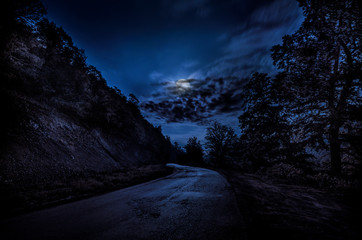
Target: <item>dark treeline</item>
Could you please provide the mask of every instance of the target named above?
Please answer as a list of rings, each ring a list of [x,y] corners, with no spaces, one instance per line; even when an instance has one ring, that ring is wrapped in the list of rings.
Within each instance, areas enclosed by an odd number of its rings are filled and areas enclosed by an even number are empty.
[[[361,4],[357,1],[320,1],[298,0],[304,12],[305,19],[302,25],[294,34],[283,37],[283,43],[272,48],[271,54],[275,65],[279,70],[278,74],[272,76],[265,73],[254,73],[244,88],[243,95],[244,101],[239,119],[241,133],[237,137],[232,128],[217,123],[212,124],[207,130],[205,147],[207,154],[203,161],[214,166],[235,168],[252,172],[276,169],[281,175],[304,175],[311,173],[328,176],[361,177],[362,153],[362,120],[361,57]],[[202,149],[194,139],[188,142],[196,148]],[[186,154],[190,154],[190,146],[186,146]]]

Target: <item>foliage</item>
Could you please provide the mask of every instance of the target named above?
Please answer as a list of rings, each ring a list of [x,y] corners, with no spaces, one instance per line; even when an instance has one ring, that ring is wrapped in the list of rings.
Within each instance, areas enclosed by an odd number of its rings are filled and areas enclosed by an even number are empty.
[[[360,80],[362,63],[361,58],[361,6],[359,2],[350,0],[326,1],[299,0],[300,4],[303,9],[306,18],[299,30],[295,33],[284,37],[282,45],[273,46],[272,55],[275,65],[284,72],[282,82],[278,90],[282,96],[288,111],[289,117],[294,123],[294,131],[299,132],[308,144],[315,147],[325,147],[323,143],[327,141],[331,159],[331,171],[337,175],[341,173],[341,132],[348,131],[348,126],[358,126],[351,122],[350,113],[353,108],[361,106],[362,100],[360,94],[362,90]]]
[[[240,142],[242,150],[241,154],[243,169],[247,168],[255,170],[272,162],[280,160],[285,150],[285,144],[287,140],[288,125],[282,114],[282,106],[275,100],[273,81],[267,74],[261,73],[255,73],[246,85],[243,92],[244,102],[242,108],[242,113],[239,117],[239,121],[241,130]]]
[[[238,139],[234,131],[231,127],[228,127],[219,123],[215,121],[211,126],[207,128],[207,132],[205,137],[206,141],[206,147],[208,151],[209,159],[210,163],[217,166],[223,167],[230,166],[235,157],[235,153],[237,148]]]
[[[62,27],[58,27],[55,23],[51,22],[45,19],[38,23],[38,29],[40,36],[45,44],[46,52],[46,57],[48,60],[54,58],[55,55],[58,55],[56,59],[62,62],[65,62],[75,67],[86,70],[90,73],[95,73],[98,78],[98,74],[93,66],[86,67],[86,58],[84,50],[77,47],[74,44],[71,37],[64,31]]]
[[[46,11],[42,3],[38,0],[3,0],[0,5],[0,55],[2,55],[6,45],[10,38],[12,34],[19,31],[23,33],[30,30],[33,30],[35,24],[42,20]]]
[[[6,18],[11,21],[16,21],[25,24],[33,23],[42,19],[46,11],[41,1],[37,0],[6,0],[2,1],[2,18]]]
[[[239,117],[239,121],[241,130],[240,142],[242,151],[241,154],[243,168],[247,168],[255,170],[263,166],[267,166],[273,163],[281,161],[303,161],[307,156],[302,148],[300,143],[295,139],[289,122],[286,116],[284,103],[279,101],[278,90],[278,82],[277,78],[270,78],[267,74],[259,73],[255,73],[245,87],[243,95],[245,100],[242,109],[242,113]]]
[[[172,145],[172,146],[174,153],[174,158],[175,162],[180,163],[186,162],[185,161],[185,156],[186,154],[184,150],[180,145],[179,143],[175,141]]]
[[[201,142],[196,138],[198,137],[192,137],[190,138],[189,138],[187,143],[184,148],[185,148],[186,152],[185,159],[188,163],[197,164],[202,164],[203,162],[203,150]]]
[[[129,93],[129,102],[130,102],[136,106],[138,106],[140,101],[139,101],[135,95],[131,93],[130,95]]]
[[[140,113],[139,102],[140,102],[137,98],[132,92],[131,94],[129,94],[128,100],[127,102],[130,107],[131,111],[137,114],[142,114]],[[159,126],[160,128],[160,132],[162,132],[161,126]]]

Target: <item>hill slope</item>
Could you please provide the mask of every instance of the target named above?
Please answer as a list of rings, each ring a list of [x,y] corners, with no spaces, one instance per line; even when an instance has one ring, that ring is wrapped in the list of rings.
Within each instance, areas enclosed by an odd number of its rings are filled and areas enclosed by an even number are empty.
[[[94,67],[86,64],[84,51],[75,47],[70,37],[62,29],[44,18],[42,5],[35,1],[6,1],[0,27],[2,39],[1,44],[0,74],[1,78],[0,93],[0,106],[3,111],[3,124],[1,125],[0,174],[1,185],[11,186],[46,185],[51,187],[60,182],[72,178],[92,176],[96,174],[110,174],[116,172],[124,172],[150,164],[159,164],[168,161],[172,154],[172,148],[159,129],[154,127],[144,119],[139,110],[135,98],[128,99],[117,89],[108,87],[100,72]]]

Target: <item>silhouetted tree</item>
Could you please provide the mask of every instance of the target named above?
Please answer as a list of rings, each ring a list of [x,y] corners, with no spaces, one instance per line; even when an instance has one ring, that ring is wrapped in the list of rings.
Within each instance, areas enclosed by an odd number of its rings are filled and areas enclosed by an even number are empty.
[[[113,89],[111,90],[115,90],[114,91],[118,97],[118,99],[122,102],[127,102],[127,99],[125,95],[123,95],[122,91],[115,86],[111,88]]]
[[[281,106],[274,101],[272,94],[272,79],[265,74],[259,73],[255,73],[246,86],[244,90],[244,103],[242,107],[242,113],[239,117],[241,132],[240,140],[242,149],[242,158],[244,163],[255,170],[260,167],[266,165],[272,161],[276,161],[279,156],[280,156],[283,143],[282,130],[285,130],[286,124],[281,115]]]
[[[135,95],[131,93],[130,95],[129,93],[129,102],[133,103],[134,105],[138,106],[140,101],[139,101]]]
[[[304,132],[305,139],[317,146],[323,145],[324,139],[328,139],[332,173],[337,175],[341,173],[341,141],[340,134],[348,122],[348,109],[357,105],[361,105],[361,84],[360,80],[361,74],[361,2],[356,0],[323,0],[319,1],[311,0],[298,0],[304,11],[305,19],[299,30],[294,34],[285,36],[281,45],[274,46],[272,55],[275,65],[280,69],[284,70],[283,80],[279,90],[284,93],[285,99],[288,103],[290,116],[301,133]]]
[[[185,148],[186,152],[185,161],[189,163],[198,164],[202,164],[203,162],[203,150],[201,142],[196,138],[198,137],[192,137],[190,138],[189,138],[187,143],[184,148]]]
[[[73,42],[71,37],[64,31],[62,27],[58,27],[55,23],[51,22],[47,19],[45,19],[38,23],[38,28],[41,35],[40,36],[44,38],[46,45],[46,60],[48,61],[52,59],[58,60],[58,62],[66,63],[71,65],[81,70],[90,71],[95,70],[90,66],[86,67],[86,58],[84,50],[76,47]]]
[[[183,163],[185,161],[185,157],[186,153],[185,152],[178,142],[175,141],[173,144],[173,149],[175,150],[176,156],[176,161],[180,163]]]
[[[295,137],[288,116],[285,112],[285,103],[280,98],[278,90],[280,82],[278,77],[272,78],[263,73],[255,73],[244,88],[243,94],[244,102],[242,106],[242,113],[239,117],[239,121],[241,130],[240,143],[240,154],[243,167],[255,171],[261,167],[282,161],[287,161],[296,164],[302,162],[308,156],[305,152],[303,142],[298,141]]]
[[[132,94],[129,94],[128,100],[127,102],[130,107],[131,111],[135,112],[136,114],[140,114],[139,103],[139,101],[135,95],[131,93]],[[160,127],[161,129],[161,126]]]
[[[46,11],[42,3],[38,0],[2,0],[0,6],[0,55],[2,56],[3,52],[8,41],[10,40],[12,33],[19,31],[25,32],[28,28],[32,29],[37,22],[42,20]]]
[[[224,167],[230,164],[234,157],[235,147],[238,141],[237,137],[234,131],[231,127],[228,127],[219,123],[215,121],[211,126],[207,128],[207,132],[205,137],[206,141],[206,147],[208,150],[209,158],[212,164],[219,166]]]

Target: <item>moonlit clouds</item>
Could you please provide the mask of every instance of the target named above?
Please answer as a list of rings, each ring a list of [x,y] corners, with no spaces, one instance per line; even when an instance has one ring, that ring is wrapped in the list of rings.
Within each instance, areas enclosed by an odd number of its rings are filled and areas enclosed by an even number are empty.
[[[183,93],[188,91],[192,89],[191,88],[190,81],[189,81],[185,79],[180,79],[175,82],[175,86],[178,92]]]
[[[164,0],[139,0],[135,1],[95,0],[90,5],[88,0],[44,0],[50,17],[63,27],[73,38],[76,45],[86,50],[87,62],[97,67],[102,73],[110,86],[116,86],[126,94],[133,93],[140,99],[143,113],[153,125],[163,125],[164,133],[182,139],[182,129],[187,133],[191,127],[200,137],[203,131],[197,131],[197,125],[203,130],[211,120],[216,119],[237,128],[237,118],[243,100],[240,93],[246,78],[255,71],[272,73],[276,71],[272,64],[270,49],[273,45],[280,43],[283,36],[296,30],[302,21],[302,14],[296,1],[292,0],[179,0],[172,1]]]
[[[221,52],[218,57],[205,66],[190,73],[188,78],[193,79],[187,87],[188,93],[180,86],[173,89],[169,84],[161,85],[158,91],[158,96],[154,95],[151,102],[147,102],[143,105],[146,112],[158,113],[158,122],[164,126],[164,132],[172,136],[175,141],[186,143],[185,137],[196,136],[202,139],[206,127],[211,121],[216,120],[233,127],[237,131],[239,125],[237,118],[240,113],[241,105],[243,101],[241,93],[244,82],[244,78],[256,71],[271,73],[275,72],[270,55],[270,50],[273,45],[280,43],[283,36],[291,33],[297,29],[303,20],[302,13],[296,2],[287,0],[278,0],[257,9],[243,22],[229,32],[222,33],[214,40],[220,44]],[[193,66],[192,61],[190,64],[179,66],[186,72],[185,66]],[[181,123],[188,123],[188,127],[182,127]],[[192,89],[192,82],[198,83]]]

